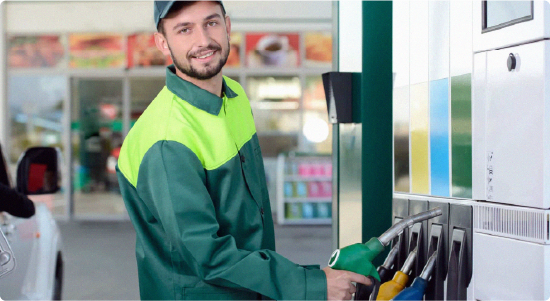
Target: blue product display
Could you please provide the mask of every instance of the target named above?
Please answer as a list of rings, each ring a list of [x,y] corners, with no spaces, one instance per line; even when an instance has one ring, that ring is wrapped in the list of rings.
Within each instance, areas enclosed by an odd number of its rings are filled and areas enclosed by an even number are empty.
[[[318,203],[317,206],[317,213],[319,218],[330,218],[331,214],[331,212],[330,203]]]
[[[285,182],[284,185],[284,196],[287,197],[292,197],[294,195],[293,186],[291,182]]]
[[[296,187],[296,193],[297,197],[307,197],[307,186],[305,182],[297,182]]]
[[[314,211],[314,207],[312,203],[303,203],[302,208],[303,219],[304,218],[309,219],[315,217]]]

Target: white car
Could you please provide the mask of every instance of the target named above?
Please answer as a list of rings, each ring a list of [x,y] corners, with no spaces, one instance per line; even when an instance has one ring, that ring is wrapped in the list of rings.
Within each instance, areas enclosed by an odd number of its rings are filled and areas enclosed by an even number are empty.
[[[34,202],[35,212],[33,216],[28,218],[15,217],[5,212],[0,212],[0,228],[3,232],[0,236],[0,298],[6,300],[61,300],[63,276],[62,243],[59,229],[51,213],[45,204]],[[17,185],[15,189],[20,196],[35,194],[50,194],[59,190],[59,151],[53,148],[39,147],[28,149],[22,156],[18,163],[17,172]],[[0,183],[11,186],[9,174],[0,147]],[[5,197],[0,196],[0,202],[5,201]]]

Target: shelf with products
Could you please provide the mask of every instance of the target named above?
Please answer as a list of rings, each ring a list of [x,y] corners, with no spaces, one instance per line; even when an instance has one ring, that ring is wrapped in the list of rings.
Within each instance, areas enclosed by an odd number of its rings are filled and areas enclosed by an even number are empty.
[[[319,203],[326,202],[331,202],[333,198],[329,197],[286,197],[284,201],[288,203],[305,202]]]
[[[330,224],[332,213],[332,160],[330,155],[324,154],[298,153],[291,152],[278,154],[277,167],[277,222],[280,224]]]

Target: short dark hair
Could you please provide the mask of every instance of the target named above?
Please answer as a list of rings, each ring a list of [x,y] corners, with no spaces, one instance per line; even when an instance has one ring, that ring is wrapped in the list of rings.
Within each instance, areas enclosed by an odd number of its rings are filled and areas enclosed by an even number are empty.
[[[164,28],[164,20],[165,18],[169,18],[176,14],[182,9],[198,1],[175,1],[175,2],[170,9],[164,18],[160,19],[156,30],[164,36],[166,35],[166,32]],[[225,19],[226,14],[224,6],[222,5],[220,1],[214,1],[216,2],[220,5],[222,12],[222,17],[224,17]]]

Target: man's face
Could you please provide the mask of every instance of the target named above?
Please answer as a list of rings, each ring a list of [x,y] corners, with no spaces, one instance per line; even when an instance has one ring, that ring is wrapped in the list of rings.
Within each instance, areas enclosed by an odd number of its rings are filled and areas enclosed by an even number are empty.
[[[182,9],[173,16],[164,19],[163,23],[165,35],[160,42],[162,46],[160,50],[167,55],[171,55],[174,64],[178,70],[189,77],[201,80],[206,80],[211,78],[218,74],[226,63],[230,48],[229,44],[230,22],[229,17],[224,18],[220,5],[214,2],[204,1],[198,1]]]

